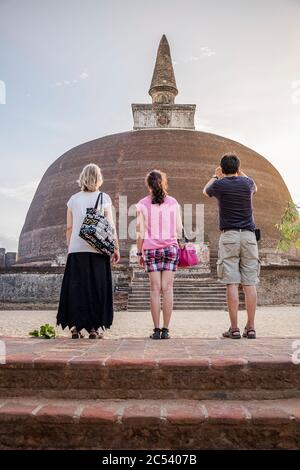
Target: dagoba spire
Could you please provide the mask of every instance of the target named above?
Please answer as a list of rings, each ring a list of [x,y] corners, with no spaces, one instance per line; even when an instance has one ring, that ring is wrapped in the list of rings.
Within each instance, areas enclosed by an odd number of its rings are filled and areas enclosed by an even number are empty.
[[[178,93],[171,57],[169,44],[165,35],[163,35],[158,48],[155,66],[151,83],[149,93],[152,98],[152,104],[132,104],[132,110],[134,123],[133,130],[154,129],[186,129],[195,130],[194,119],[196,104],[174,104],[175,98]]]
[[[169,44],[165,34],[162,37],[158,48],[155,66],[151,83],[149,93],[152,98],[153,104],[174,104],[175,97],[178,93],[172,62]]]

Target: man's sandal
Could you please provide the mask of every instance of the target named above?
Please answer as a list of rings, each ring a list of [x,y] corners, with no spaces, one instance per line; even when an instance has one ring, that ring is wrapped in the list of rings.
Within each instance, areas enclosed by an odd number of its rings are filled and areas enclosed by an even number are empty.
[[[161,329],[159,328],[154,328],[153,332],[150,336],[151,339],[157,340],[161,338]]]
[[[229,331],[224,332],[222,336],[225,338],[236,339],[241,339],[241,336],[239,328],[231,328],[231,327],[227,330]]]
[[[249,328],[245,327],[243,334],[243,338],[252,339],[256,339],[256,332],[254,328]]]

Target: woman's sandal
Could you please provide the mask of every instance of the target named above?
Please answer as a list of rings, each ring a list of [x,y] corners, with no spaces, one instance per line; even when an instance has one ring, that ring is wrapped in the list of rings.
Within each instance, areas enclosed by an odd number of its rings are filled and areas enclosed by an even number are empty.
[[[161,329],[159,328],[155,328],[154,327],[153,332],[150,336],[151,339],[156,340],[157,340],[161,338]]]
[[[97,330],[93,329],[89,332],[89,339],[102,339],[103,337],[103,333],[99,333]]]
[[[256,339],[256,332],[254,328],[249,328],[245,327],[243,334],[243,338],[252,339]]]
[[[72,339],[75,339],[84,338],[84,335],[80,332],[82,331],[77,331],[76,327],[75,329],[74,327],[71,331]]]
[[[170,339],[169,330],[168,328],[162,328],[161,333],[161,339]]]
[[[224,338],[237,339],[241,339],[241,336],[239,328],[231,328],[231,327],[227,330],[229,331],[224,332],[223,335]]]

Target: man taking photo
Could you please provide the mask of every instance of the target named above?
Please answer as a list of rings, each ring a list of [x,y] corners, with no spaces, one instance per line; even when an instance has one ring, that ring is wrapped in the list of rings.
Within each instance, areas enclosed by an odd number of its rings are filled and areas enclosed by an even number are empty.
[[[219,166],[216,170],[214,175],[205,186],[203,190],[204,195],[208,197],[214,197],[218,200],[219,210],[219,224],[221,232],[219,243],[219,251],[217,265],[218,279],[227,286],[227,302],[231,325],[228,331],[223,333],[223,338],[240,339],[241,335],[238,326],[238,315],[239,299],[238,288],[241,283],[244,291],[248,320],[244,330],[243,337],[250,339],[256,339],[256,334],[254,324],[257,300],[256,285],[259,281],[260,266],[253,214],[252,197],[258,191],[255,182],[240,170],[240,159],[234,154],[225,154],[222,158]]]

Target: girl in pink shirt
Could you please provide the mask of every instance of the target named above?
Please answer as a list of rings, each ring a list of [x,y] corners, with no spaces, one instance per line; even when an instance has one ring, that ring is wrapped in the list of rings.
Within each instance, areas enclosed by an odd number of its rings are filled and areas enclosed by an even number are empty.
[[[175,271],[177,270],[179,259],[179,249],[177,240],[182,236],[182,223],[180,211],[180,207],[176,199],[167,194],[167,179],[166,174],[158,170],[152,170],[146,177],[146,185],[149,191],[149,195],[140,200],[137,205],[137,253],[139,265],[145,269],[149,274],[150,284],[150,290],[151,310],[154,326],[154,330],[150,338],[155,339],[169,339],[169,324],[171,317],[173,305],[173,286]],[[163,328],[160,330],[160,297],[161,293],[163,302]]]

